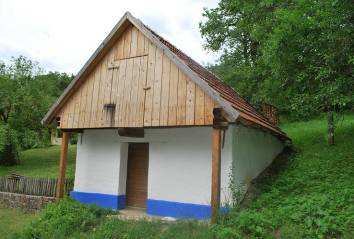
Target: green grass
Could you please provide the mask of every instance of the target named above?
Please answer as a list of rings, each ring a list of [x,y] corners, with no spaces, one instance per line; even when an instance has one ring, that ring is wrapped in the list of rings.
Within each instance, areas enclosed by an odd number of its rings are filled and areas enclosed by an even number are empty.
[[[14,233],[22,231],[25,225],[26,225],[31,221],[37,217],[37,215],[32,213],[25,213],[22,211],[18,209],[12,209],[4,208],[4,207],[0,205],[0,238],[5,239],[10,238],[11,234]]]
[[[20,154],[21,164],[19,165],[6,167],[2,166],[0,168],[0,176],[5,176],[14,173],[22,175],[31,177],[52,178],[56,178],[58,174],[59,161],[60,151],[60,146],[52,146],[48,148],[42,148],[27,150]],[[76,149],[76,145],[71,145],[69,148],[67,170],[66,178],[74,178],[75,168]]]
[[[312,238],[335,237],[354,238],[354,115],[346,115],[344,119],[338,122],[336,131],[336,146],[328,146],[326,142],[326,122],[322,120],[315,120],[307,122],[291,123],[284,125],[284,129],[292,139],[297,153],[290,158],[290,162],[285,170],[275,177],[266,179],[258,186],[261,193],[247,208],[240,211],[235,210],[217,226],[217,232],[222,235],[261,237],[273,237],[277,235],[283,238]]]
[[[283,128],[293,140],[296,152],[289,160],[284,169],[277,174],[262,180],[257,187],[260,194],[245,207],[232,209],[229,215],[220,219],[217,225],[211,226],[195,222],[183,222],[171,225],[155,222],[123,222],[117,219],[101,218],[95,226],[90,224],[85,229],[73,234],[67,234],[68,238],[142,238],[204,238],[354,238],[354,115],[346,115],[344,119],[338,122],[335,137],[336,145],[328,146],[326,142],[326,121],[320,119],[307,122],[290,123],[283,125]],[[37,149],[24,152],[23,165],[15,167],[18,173],[34,176],[39,175],[55,176],[58,165],[59,153],[59,147],[52,147],[48,149]],[[74,147],[71,147],[70,167],[69,174],[73,175],[74,153]],[[21,220],[27,221],[27,215],[19,216],[19,224]],[[46,218],[36,223],[45,223],[52,219]],[[49,228],[60,228],[61,223],[53,225]],[[5,170],[1,168],[0,173],[6,174]],[[75,215],[69,217],[75,221]],[[43,230],[50,227],[42,226]],[[66,226],[70,232],[70,225]],[[36,164],[31,167],[31,162]],[[64,212],[63,217],[68,216]],[[0,220],[0,224],[5,222]]]

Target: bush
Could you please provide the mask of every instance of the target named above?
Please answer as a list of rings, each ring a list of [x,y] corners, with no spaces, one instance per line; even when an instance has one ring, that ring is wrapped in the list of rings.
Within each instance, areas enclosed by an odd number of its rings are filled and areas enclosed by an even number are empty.
[[[30,129],[24,128],[18,133],[19,144],[20,144],[22,149],[40,148],[49,146],[50,144],[50,136],[48,130],[43,129],[38,131],[35,131]]]
[[[93,205],[84,205],[69,198],[66,198],[57,203],[48,204],[46,208],[41,212],[38,218],[34,221],[19,234],[14,236],[14,238],[30,239],[39,238],[43,239],[62,238],[66,238],[73,235],[79,235],[94,228],[107,214],[111,213],[111,210],[103,209]]]
[[[0,165],[9,166],[19,164],[18,144],[16,138],[16,132],[6,125],[0,125]]]

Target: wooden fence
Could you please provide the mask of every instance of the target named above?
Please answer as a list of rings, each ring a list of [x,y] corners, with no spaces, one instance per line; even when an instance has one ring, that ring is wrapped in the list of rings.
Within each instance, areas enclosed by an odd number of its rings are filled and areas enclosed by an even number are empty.
[[[42,196],[55,197],[56,193],[57,183],[57,179],[43,178],[32,178],[15,175],[17,176],[13,176],[6,177],[0,177],[0,192],[6,192],[22,194]],[[67,195],[73,189],[74,181],[73,179],[66,179],[64,190],[64,194]]]

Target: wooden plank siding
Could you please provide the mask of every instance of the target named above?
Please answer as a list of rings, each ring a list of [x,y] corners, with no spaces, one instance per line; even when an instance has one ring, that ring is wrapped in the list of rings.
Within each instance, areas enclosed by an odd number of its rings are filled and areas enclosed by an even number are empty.
[[[130,127],[188,126],[199,125],[212,125],[212,110],[216,106],[214,101],[181,70],[158,48],[135,27],[129,26],[107,53],[65,103],[58,115],[61,119],[60,128],[64,129],[87,128]],[[105,104],[115,104],[113,115],[104,108]]]

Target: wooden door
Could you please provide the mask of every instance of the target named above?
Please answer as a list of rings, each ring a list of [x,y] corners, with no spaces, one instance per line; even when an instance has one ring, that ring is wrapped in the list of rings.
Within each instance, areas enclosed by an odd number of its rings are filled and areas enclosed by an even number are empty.
[[[127,176],[126,189],[126,202],[127,206],[145,208],[146,206],[147,194],[148,172],[148,143],[129,143],[128,160]]]

